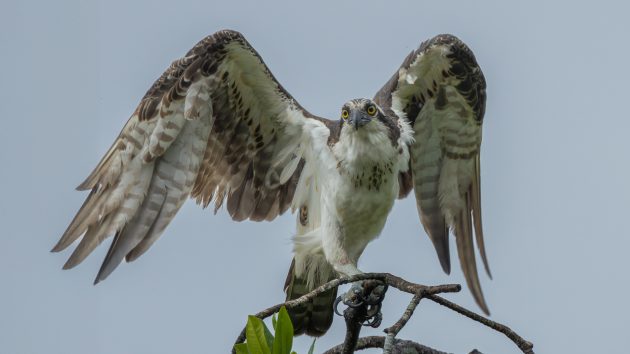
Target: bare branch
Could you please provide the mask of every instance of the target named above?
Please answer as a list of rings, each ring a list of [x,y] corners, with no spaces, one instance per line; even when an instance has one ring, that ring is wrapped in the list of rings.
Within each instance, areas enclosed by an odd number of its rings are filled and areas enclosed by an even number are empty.
[[[526,354],[534,354],[533,348],[533,344],[520,336],[507,326],[488,319],[456,304],[434,294],[425,296],[429,299],[456,312],[476,321],[505,335],[511,340]]]
[[[385,329],[384,332],[387,334],[383,348],[383,354],[391,354],[393,349],[394,344],[394,340],[396,336],[399,332],[406,324],[412,316],[415,309],[423,297],[421,294],[414,295],[407,308],[399,320],[395,324],[390,327]]]
[[[374,280],[382,282],[403,292],[415,295],[400,319],[393,325],[385,330],[387,337],[377,336],[358,338],[360,329],[352,329],[362,322],[356,318],[346,319],[348,326],[347,337],[344,343],[328,350],[324,354],[350,353],[354,350],[360,350],[370,348],[385,348],[384,354],[400,354],[404,353],[421,354],[446,354],[412,341],[402,340],[395,338],[399,331],[406,325],[420,301],[425,297],[435,302],[505,335],[516,344],[521,351],[526,354],[534,354],[532,343],[522,338],[507,326],[488,319],[478,314],[436,295],[442,293],[461,291],[461,286],[457,284],[452,284],[433,286],[428,286],[412,283],[388,273],[365,273],[346,277],[338,278],[320,286],[309,293],[297,299],[278,304],[259,312],[255,316],[262,319],[266,318],[277,312],[283,306],[290,309],[303,304],[309,301],[318,295],[334,287],[350,283],[367,280]],[[245,329],[243,329],[234,344],[242,343],[245,339]]]
[[[348,307],[344,312],[344,318],[346,325],[346,333],[344,341],[342,347],[341,354],[352,354],[356,349],[362,326],[362,322],[366,316],[366,307],[361,306],[356,308]]]
[[[264,319],[277,312],[284,305],[287,309],[299,306],[309,301],[318,295],[332,288],[346,284],[369,279],[378,280],[404,292],[414,294],[421,292],[425,294],[434,294],[452,292],[459,292],[462,287],[458,284],[451,284],[435,286],[426,286],[409,282],[401,278],[388,273],[362,273],[351,276],[338,278],[328,282],[315,289],[309,293],[299,298],[272,306],[254,315],[259,318]],[[244,342],[245,338],[245,327],[236,339],[235,344]]]
[[[391,354],[447,354],[447,353],[425,346],[415,342],[406,340],[394,339],[392,350]],[[373,348],[383,348],[387,337],[381,336],[369,336],[360,338],[357,343],[356,350],[361,350]],[[343,344],[340,344],[324,352],[323,354],[341,354],[342,352]]]

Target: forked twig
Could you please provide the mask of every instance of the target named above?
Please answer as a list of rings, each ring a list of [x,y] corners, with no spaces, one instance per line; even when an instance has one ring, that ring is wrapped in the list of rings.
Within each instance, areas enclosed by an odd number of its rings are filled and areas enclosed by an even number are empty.
[[[460,284],[450,284],[434,286],[426,286],[409,282],[401,278],[388,273],[363,273],[347,277],[343,277],[332,280],[322,285],[299,298],[275,305],[257,313],[255,316],[259,318],[264,319],[279,311],[283,305],[288,309],[299,306],[309,301],[318,295],[332,288],[346,284],[369,279],[374,280],[378,280],[390,286],[398,289],[404,292],[414,294],[420,292],[424,292],[427,294],[434,294],[452,292],[457,292],[461,290]],[[245,327],[236,339],[235,344],[244,342],[245,338]],[[231,353],[235,353],[234,348]]]
[[[396,336],[400,331],[404,327],[411,317],[416,308],[423,297],[421,294],[414,295],[407,308],[399,320],[395,324],[390,327],[385,329],[384,331],[386,334],[385,341],[383,347],[383,354],[391,354],[394,346],[394,340]]]

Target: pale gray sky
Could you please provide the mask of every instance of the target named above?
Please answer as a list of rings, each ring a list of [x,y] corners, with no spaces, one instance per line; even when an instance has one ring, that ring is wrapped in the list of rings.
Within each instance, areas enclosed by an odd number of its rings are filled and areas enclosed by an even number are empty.
[[[630,195],[628,85],[630,81],[628,5],[612,2],[478,1],[297,1],[275,2],[249,1],[4,1],[0,15],[0,66],[4,72],[0,88],[0,220],[3,230],[0,242],[0,354],[70,354],[227,353],[249,314],[282,301],[284,278],[291,259],[292,215],[267,223],[234,223],[223,210],[217,216],[188,202],[158,242],[140,261],[123,265],[98,287],[91,284],[108,246],[103,246],[72,272],[60,270],[69,253],[48,253],[87,195],[72,190],[94,167],[151,83],[177,58],[203,37],[225,27],[241,31],[258,50],[280,82],[311,112],[334,118],[346,99],[371,96],[392,75],[408,52],[433,35],[446,32],[459,36],[473,49],[488,81],[488,99],[482,149],[482,191],[485,234],[494,280],[481,279],[493,319],[506,323],[535,344],[538,353],[622,352],[627,346],[630,289],[627,224]],[[359,265],[365,271],[388,271],[422,283],[464,282],[457,262],[450,277],[443,274],[434,251],[417,218],[413,199],[397,202],[381,238],[369,245]],[[466,353],[475,347],[486,353],[518,353],[507,338],[426,301],[400,336],[455,353]],[[384,325],[391,324],[404,309],[408,298],[390,291],[384,309]],[[318,352],[343,340],[343,321],[337,318],[331,333],[317,343]],[[447,298],[476,310],[468,289]],[[310,340],[299,338],[296,350],[305,352]],[[365,330],[364,334],[379,334],[382,330]]]

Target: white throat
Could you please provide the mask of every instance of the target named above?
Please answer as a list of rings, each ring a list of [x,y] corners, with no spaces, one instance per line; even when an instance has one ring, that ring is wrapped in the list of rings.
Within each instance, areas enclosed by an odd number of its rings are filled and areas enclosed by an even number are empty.
[[[348,167],[360,168],[364,165],[369,165],[378,162],[390,161],[395,158],[398,149],[392,142],[386,127],[378,122],[374,121],[358,129],[345,125],[341,130],[339,141],[333,148],[333,152],[338,161]]]

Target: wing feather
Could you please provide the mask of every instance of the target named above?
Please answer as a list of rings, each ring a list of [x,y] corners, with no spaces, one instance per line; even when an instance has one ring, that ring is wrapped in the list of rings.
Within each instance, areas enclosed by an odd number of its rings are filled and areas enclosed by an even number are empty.
[[[149,186],[150,178],[153,172],[153,164],[147,164],[142,166],[142,170],[139,175],[135,176],[133,187],[125,194],[124,199],[120,206],[113,212],[107,214],[101,222],[91,224],[88,228],[84,236],[64,266],[64,269],[70,269],[77,265],[81,262],[99,245],[110,235],[121,229],[136,212],[142,203],[145,192]]]
[[[170,103],[168,102],[163,102],[160,106],[159,118],[149,138],[148,148],[144,156],[144,161],[149,162],[162,155],[176,139],[181,131],[185,123],[184,110],[184,104],[181,100]],[[196,96],[197,92],[192,93]]]
[[[305,160],[314,158],[317,154],[304,155],[304,146],[312,146],[307,151],[316,151],[313,145],[326,146],[330,122],[306,112],[278,83],[258,54],[240,33],[232,31],[221,31],[203,39],[182,58],[173,62],[147,92],[114,143],[94,170],[78,188],[93,190],[53,250],[61,251],[78,239],[83,237],[64,268],[75,267],[110,235],[116,234],[94,283],[104,280],[124,260],[133,261],[145,252],[159,237],[189,196],[205,207],[214,202],[216,211],[227,198],[227,211],[236,220],[271,220],[286,211],[291,205]]]
[[[471,215],[467,210],[462,209],[459,216],[456,219],[456,223],[454,228],[459,259],[460,259],[460,265],[464,274],[467,284],[476,302],[485,313],[489,315],[489,310],[484,298],[479,280],[475,257],[473,242],[473,235]]]
[[[411,174],[419,215],[425,230],[432,241],[443,269],[448,274],[450,270],[449,239],[449,227],[455,233],[459,258],[468,286],[480,307],[487,313],[488,309],[482,294],[477,273],[473,243],[473,231],[486,271],[490,275],[482,230],[479,169],[479,150],[481,142],[481,127],[485,110],[485,80],[472,52],[463,42],[451,35],[439,35],[424,43],[408,55],[399,69],[375,96],[375,101],[390,114],[410,123],[414,131],[414,142],[410,146],[410,169],[402,174],[400,180],[410,179],[406,175]],[[400,197],[405,196],[410,188],[408,184],[401,183]]]
[[[484,266],[486,272],[489,277],[492,278],[492,276],[487,258],[485,247],[485,244],[482,227],[481,208],[480,178],[480,161],[479,154],[476,155],[474,163],[474,170],[469,203],[469,208],[472,209],[472,213],[474,225],[475,237],[476,241]]]

